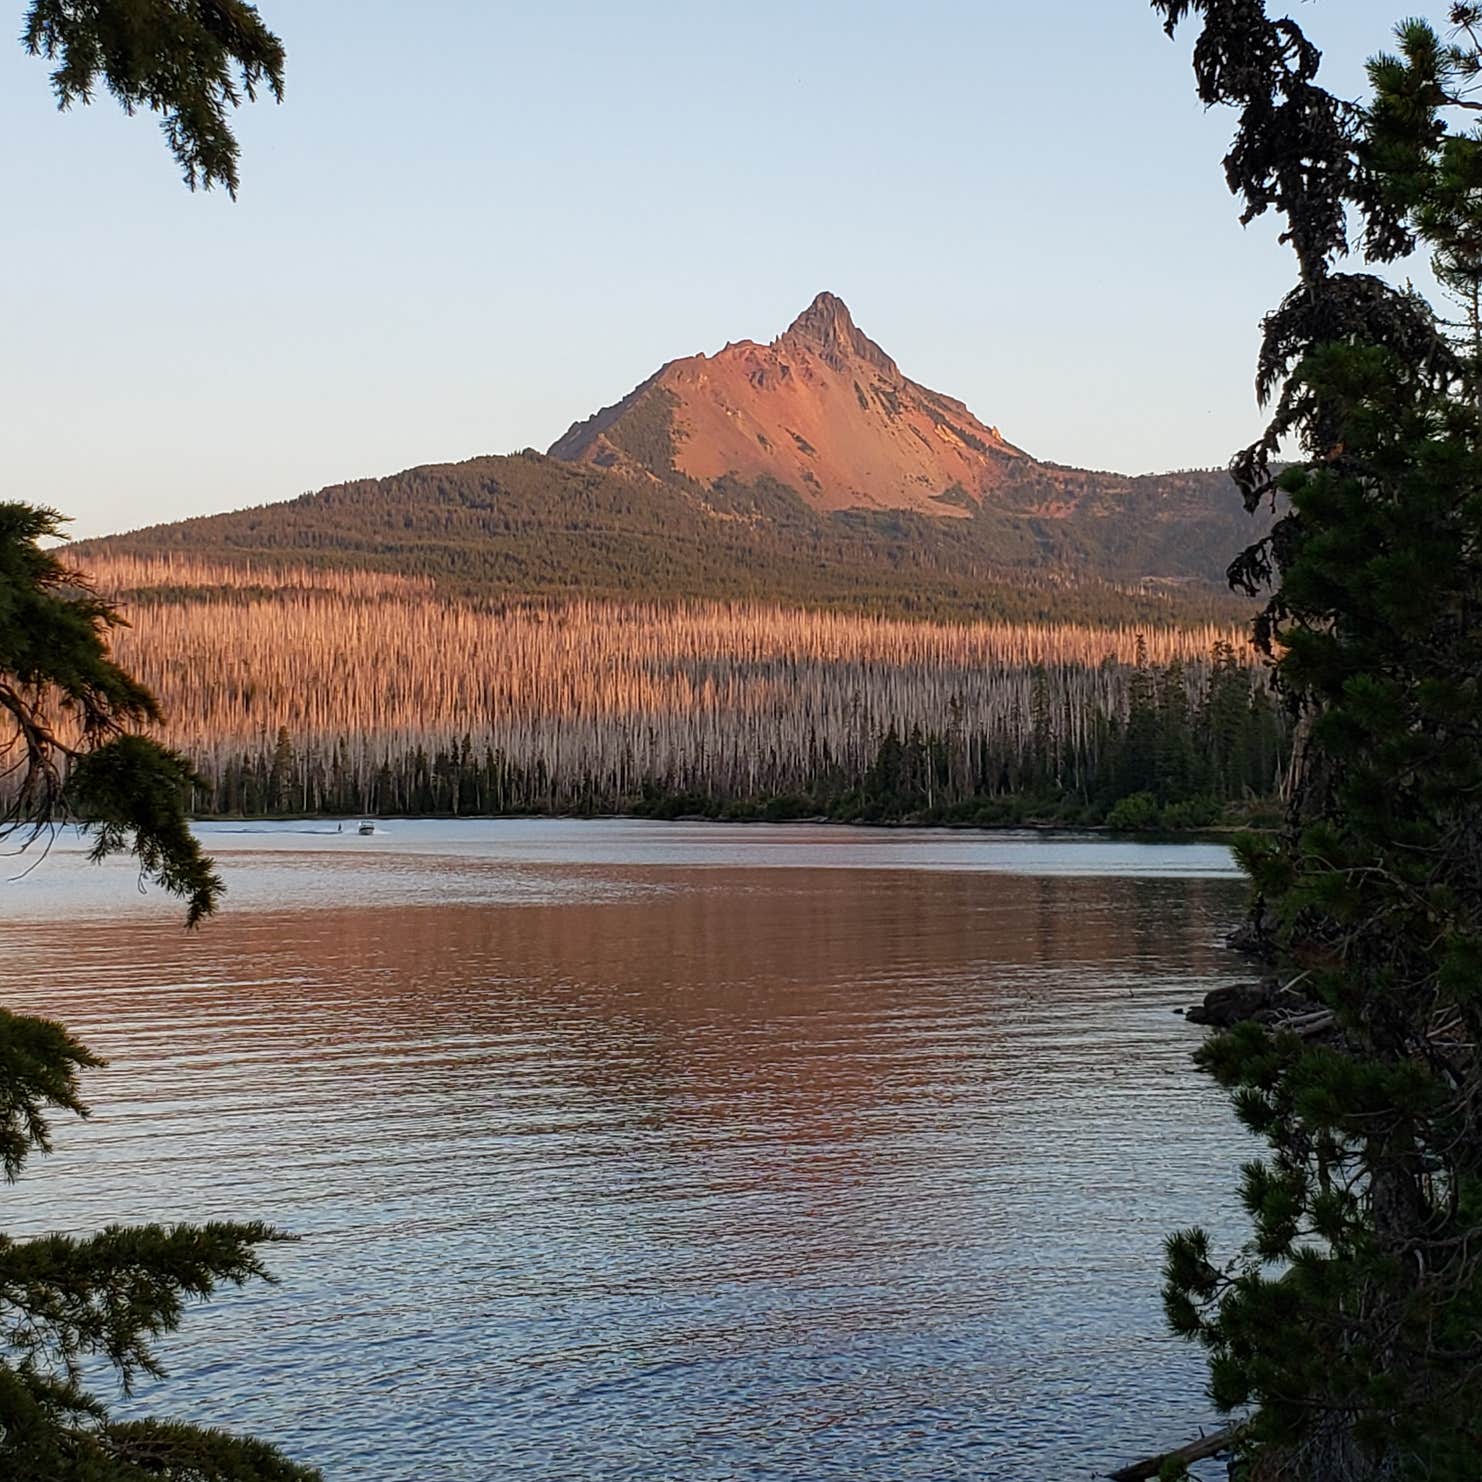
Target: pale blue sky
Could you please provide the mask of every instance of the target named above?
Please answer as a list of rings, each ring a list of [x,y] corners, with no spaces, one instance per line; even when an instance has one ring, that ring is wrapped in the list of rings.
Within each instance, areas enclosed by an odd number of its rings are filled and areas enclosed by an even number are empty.
[[[667,358],[777,334],[820,288],[836,291],[911,377],[966,400],[978,415],[1042,458],[1134,472],[1219,463],[1259,426],[1250,387],[1258,320],[1292,278],[1270,225],[1242,233],[1219,167],[1232,119],[1202,112],[1192,94],[1188,36],[1168,43],[1144,0],[668,3],[484,3],[462,0],[260,0],[288,49],[288,101],[241,110],[242,197],[187,193],[150,117],[125,118],[110,99],[59,117],[42,63],[0,46],[0,273],[0,462],[9,496],[56,504],[83,535],[284,498],[342,479],[552,442],[570,423],[622,395]],[[1391,0],[1321,0],[1292,7],[1327,51],[1334,81],[1352,90],[1400,11]]]

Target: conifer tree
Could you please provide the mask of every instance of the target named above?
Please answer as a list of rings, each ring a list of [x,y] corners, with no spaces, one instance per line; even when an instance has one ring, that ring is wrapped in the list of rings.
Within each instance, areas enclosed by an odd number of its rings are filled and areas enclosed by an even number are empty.
[[[161,1373],[155,1343],[179,1325],[187,1302],[266,1275],[260,1248],[285,1237],[261,1222],[109,1227],[96,1234],[16,1240],[0,1233],[0,1477],[50,1482],[308,1482],[317,1475],[259,1441],[157,1420],[113,1421],[102,1401],[83,1386],[84,1370],[111,1367],[126,1389],[140,1376]],[[222,883],[188,828],[184,801],[197,778],[185,759],[139,732],[161,718],[153,696],[110,658],[107,638],[123,618],[41,541],[63,533],[60,515],[21,503],[0,504],[0,836],[34,844],[58,819],[81,819],[92,832],[94,859],[131,852],[144,875],[184,899],[191,926],[216,907]],[[60,106],[87,99],[101,78],[129,112],[141,106],[162,113],[166,138],[190,185],[237,187],[236,148],[224,115],[240,98],[229,67],[236,63],[247,96],[262,80],[281,93],[282,50],[251,8],[234,0],[34,0],[22,38],[30,51],[60,61],[53,78]],[[55,1022],[0,1011],[0,1172],[13,1184],[31,1154],[50,1151],[52,1118],[58,1111],[86,1116],[79,1076],[102,1063]]]
[[[1250,1409],[1242,1460],[1250,1479],[1475,1479],[1482,1448],[1482,702],[1482,444],[1474,337],[1455,342],[1427,304],[1367,273],[1339,271],[1351,248],[1377,263],[1396,259],[1421,242],[1437,254],[1443,282],[1467,303],[1480,282],[1482,138],[1451,123],[1477,70],[1476,7],[1452,6],[1453,42],[1418,20],[1399,26],[1400,55],[1372,62],[1370,105],[1346,104],[1318,86],[1319,53],[1292,19],[1268,17],[1263,0],[1153,0],[1172,33],[1189,14],[1203,18],[1194,61],[1201,99],[1240,109],[1236,140],[1224,164],[1249,220],[1277,210],[1298,261],[1299,285],[1266,321],[1257,388],[1275,412],[1266,436],[1232,464],[1249,504],[1278,493],[1286,504],[1270,535],[1232,565],[1234,584],[1269,596],[1255,628],[1282,698],[1308,729],[1285,832],[1241,847],[1288,983],[1310,995],[1313,1010],[1284,1027],[1242,1026],[1209,1042],[1200,1056],[1270,1151],[1245,1169],[1242,1194],[1254,1228],[1245,1249],[1222,1264],[1199,1229],[1170,1239],[1165,1296],[1172,1326],[1208,1347],[1213,1397],[1224,1410]],[[1276,472],[1271,463],[1288,435],[1300,445],[1296,463]]]
[[[48,1479],[52,1482],[143,1482],[144,1478],[281,1482],[314,1476],[259,1442],[162,1422],[114,1423],[81,1382],[83,1364],[103,1359],[128,1386],[137,1375],[160,1373],[154,1342],[178,1326],[187,1300],[266,1275],[258,1248],[282,1237],[262,1223],[110,1228],[92,1236],[16,1240],[0,1235],[0,1477]],[[131,851],[144,874],[184,899],[192,925],[216,907],[222,883],[187,826],[182,798],[194,775],[183,758],[133,729],[159,718],[153,697],[109,659],[106,637],[122,619],[38,540],[61,530],[56,515],[22,505],[0,504],[0,715],[10,797],[1,833],[33,842],[58,817],[81,817],[93,833],[93,858]],[[50,1116],[59,1111],[85,1115],[78,1075],[102,1063],[54,1022],[0,1012],[0,1171],[13,1183],[31,1154],[50,1150]]]
[[[269,803],[270,810],[276,812],[288,811],[293,807],[295,783],[297,779],[297,757],[286,726],[279,726],[271,759],[268,783]]]

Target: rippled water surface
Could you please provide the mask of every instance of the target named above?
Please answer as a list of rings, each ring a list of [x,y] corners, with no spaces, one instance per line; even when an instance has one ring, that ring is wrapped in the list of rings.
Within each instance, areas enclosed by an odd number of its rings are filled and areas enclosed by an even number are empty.
[[[170,1379],[141,1393],[138,1407],[266,1434],[334,1479],[695,1482],[1086,1477],[1193,1434],[1211,1419],[1198,1355],[1163,1335],[1157,1288],[1162,1236],[1193,1220],[1229,1227],[1236,1166],[1249,1152],[1218,1094],[1188,1060],[1199,1033],[1172,1013],[1239,968],[1215,943],[1239,913],[1242,888],[1223,849],[921,832],[601,823],[389,823],[372,839],[317,824],[205,830],[231,889],[224,914],[190,937],[171,903],[136,893],[125,867],[89,868],[65,838],[33,874],[1,888],[0,997],[9,1007],[61,1017],[112,1063],[88,1079],[93,1121],[58,1127],[58,1151],[1,1194],[0,1227],[18,1234],[153,1218],[264,1217],[304,1237],[271,1255],[280,1281],[195,1309],[167,1349]]]

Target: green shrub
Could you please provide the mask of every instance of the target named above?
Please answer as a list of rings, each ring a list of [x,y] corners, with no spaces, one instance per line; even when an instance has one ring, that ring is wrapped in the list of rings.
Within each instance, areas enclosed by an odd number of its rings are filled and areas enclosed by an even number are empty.
[[[1209,828],[1217,822],[1221,815],[1220,805],[1206,795],[1167,804],[1162,810],[1160,820],[1162,828],[1171,831],[1178,831]]]
[[[1118,831],[1148,831],[1158,829],[1162,820],[1162,813],[1154,796],[1147,792],[1137,792],[1121,799],[1113,806],[1107,816],[1106,823],[1108,828]]]

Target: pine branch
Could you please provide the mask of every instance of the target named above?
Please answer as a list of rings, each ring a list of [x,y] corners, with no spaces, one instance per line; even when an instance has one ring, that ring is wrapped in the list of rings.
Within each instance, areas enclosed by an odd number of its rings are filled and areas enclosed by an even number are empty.
[[[49,1367],[75,1383],[85,1359],[101,1355],[115,1368],[127,1392],[140,1374],[156,1376],[163,1372],[153,1346],[156,1339],[178,1328],[186,1300],[207,1298],[222,1286],[270,1279],[256,1248],[291,1238],[261,1222],[235,1224],[111,1226],[92,1238],[51,1235],[21,1242],[0,1236],[0,1326],[24,1365]]]
[[[281,40],[264,26],[255,6],[240,0],[31,0],[22,32],[22,43],[29,54],[57,63],[51,77],[59,109],[90,103],[101,83],[129,115],[142,108],[160,114],[166,142],[191,190],[223,186],[234,199],[239,187],[238,146],[228,121],[229,113],[265,87],[278,103],[284,98],[284,56]]]

